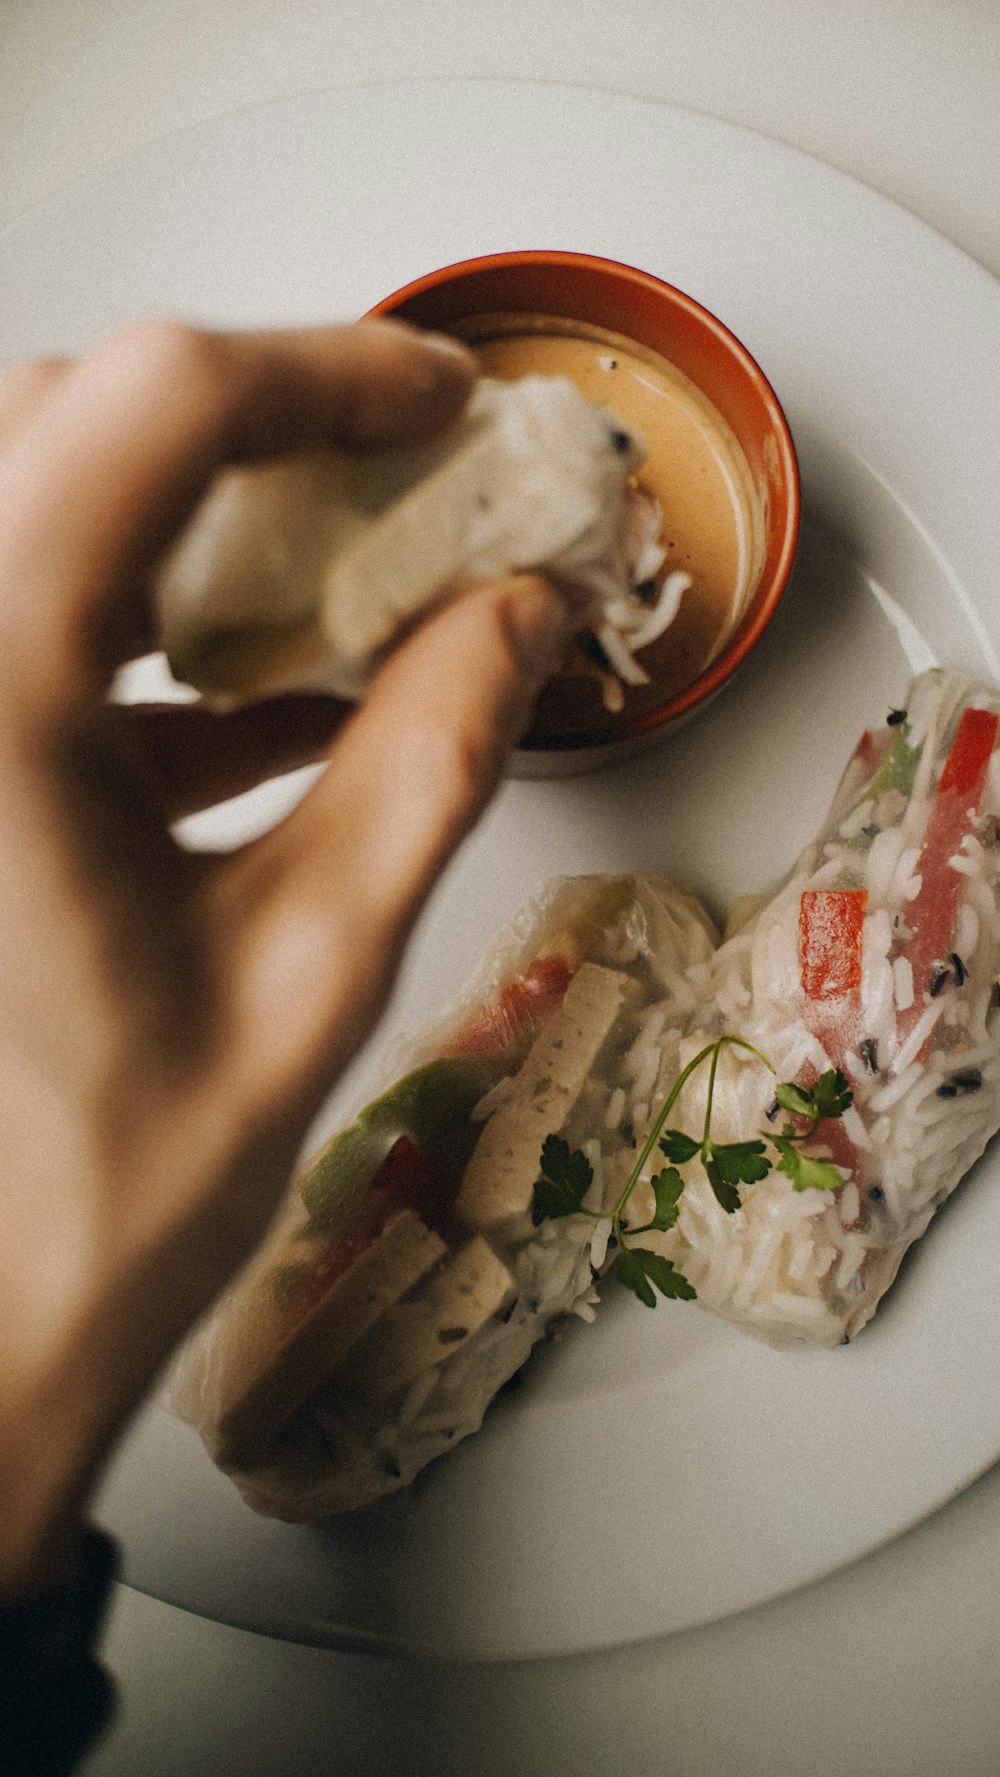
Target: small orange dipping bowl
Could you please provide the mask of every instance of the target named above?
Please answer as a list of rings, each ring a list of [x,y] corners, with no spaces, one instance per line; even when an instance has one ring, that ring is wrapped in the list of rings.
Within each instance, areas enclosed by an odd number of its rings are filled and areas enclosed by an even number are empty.
[[[583,772],[627,757],[686,723],[718,693],[761,638],[787,585],[797,540],[800,508],[799,472],[789,427],[773,390],[753,357],[724,325],[691,297],[644,271],[613,261],[570,252],[538,250],[505,253],[445,266],[388,295],[371,312],[457,335],[472,344],[489,375],[566,374],[643,435],[649,454],[636,479],[659,499],[663,516],[661,539],[668,555],[658,578],[678,569],[692,578],[674,623],[638,657],[651,683],[623,689],[607,675],[601,654],[585,637],[544,691],[512,767],[518,777],[544,777]]]

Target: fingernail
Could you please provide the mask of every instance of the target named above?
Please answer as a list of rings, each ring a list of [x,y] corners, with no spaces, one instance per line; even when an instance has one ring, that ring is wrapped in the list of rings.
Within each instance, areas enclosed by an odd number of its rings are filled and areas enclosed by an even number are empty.
[[[576,627],[566,601],[543,579],[525,577],[510,605],[510,622],[512,638],[522,664],[527,671],[542,679],[559,663]]]
[[[459,341],[442,334],[426,333],[419,336],[420,356],[414,360],[414,369],[417,386],[427,392],[455,391],[461,394],[467,393],[478,373],[478,364],[470,350]]]
[[[461,364],[464,368],[477,369],[477,362],[470,348],[454,337],[442,333],[428,332],[421,335],[421,343],[426,350],[441,359],[449,361],[453,364]]]
[[[471,351],[459,341],[443,334],[427,333],[419,336],[420,353],[413,363],[414,385],[418,391],[437,397],[466,399],[479,372],[478,363]]]

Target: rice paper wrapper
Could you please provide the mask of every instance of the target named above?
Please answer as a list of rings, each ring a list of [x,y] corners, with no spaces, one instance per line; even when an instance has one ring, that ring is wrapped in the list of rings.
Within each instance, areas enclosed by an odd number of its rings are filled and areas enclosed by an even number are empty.
[[[855,1101],[841,1121],[822,1121],[808,1151],[833,1160],[845,1181],[839,1191],[799,1190],[777,1169],[760,1183],[740,1186],[742,1207],[730,1216],[719,1206],[701,1166],[691,1166],[676,1230],[648,1241],[673,1259],[696,1287],[700,1303],[774,1344],[832,1345],[854,1335],[873,1316],[903,1257],[1000,1127],[1000,755],[996,750],[998,693],[936,670],[915,680],[904,712],[894,712],[886,729],[865,735],[846,769],[825,825],[776,894],[756,912],[745,908],[713,961],[710,989],[680,1048],[684,1061],[723,1030],[744,1036],[770,1058],[778,1079],[809,1084],[832,1066],[844,1071]],[[718,1141],[744,1141],[781,1129],[787,1118],[774,1107],[775,1078],[746,1053],[728,1047],[721,1054],[711,1131]],[[699,1130],[704,1113],[705,1079],[695,1075],[678,1104],[677,1125]]]
[[[543,1134],[560,1133],[591,1156],[595,1174],[587,1208],[605,1208],[632,1163],[637,1115],[646,1115],[664,1076],[676,1067],[681,1033],[707,989],[717,934],[700,904],[659,877],[560,878],[547,883],[498,938],[475,975],[441,1018],[391,1049],[375,1094],[293,1179],[267,1240],[184,1347],[168,1381],[165,1403],[199,1429],[210,1452],[258,1511],[299,1520],[363,1504],[408,1482],[425,1464],[477,1428],[493,1395],[525,1361],[536,1339],[559,1330],[569,1315],[593,1319],[611,1223],[577,1215],[535,1227],[530,1203]],[[492,1139],[502,1165],[486,1152]]]
[[[541,569],[591,595],[592,615],[615,667],[633,684],[648,678],[633,656],[673,621],[686,576],[668,575],[652,608],[636,590],[663,566],[659,504],[632,482],[646,448],[611,412],[587,401],[568,378],[528,376],[511,383],[481,378],[460,418],[443,433],[416,445],[356,453],[324,449],[222,472],[158,570],[154,581],[161,638],[173,671],[222,709],[284,690],[322,689],[350,699],[361,695],[385,652],[425,609],[469,585],[526,568]]]

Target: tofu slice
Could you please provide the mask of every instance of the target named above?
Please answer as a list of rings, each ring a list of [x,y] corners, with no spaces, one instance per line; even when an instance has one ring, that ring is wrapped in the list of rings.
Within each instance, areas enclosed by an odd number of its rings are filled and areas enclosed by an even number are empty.
[[[516,1287],[510,1272],[485,1241],[477,1235],[441,1266],[417,1299],[398,1303],[382,1319],[342,1373],[343,1382],[373,1404],[383,1405],[416,1378],[456,1353],[512,1297]]]
[[[530,1211],[543,1140],[562,1128],[582,1090],[624,1004],[628,976],[587,961],[576,972],[560,1007],[546,1022],[516,1077],[514,1093],[487,1121],[465,1173],[456,1204],[461,1219],[472,1229],[488,1230]]]
[[[340,1364],[377,1321],[438,1263],[447,1250],[445,1243],[411,1210],[403,1210],[388,1222],[379,1237],[363,1252],[302,1321],[295,1326],[283,1344],[255,1364],[242,1365],[239,1376],[232,1378],[218,1418],[215,1458],[222,1466],[250,1465],[264,1457],[268,1446],[314,1391]]]

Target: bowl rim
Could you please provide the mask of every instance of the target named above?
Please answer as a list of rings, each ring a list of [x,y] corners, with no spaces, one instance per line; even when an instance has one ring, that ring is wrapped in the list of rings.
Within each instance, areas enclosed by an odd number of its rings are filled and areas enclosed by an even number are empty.
[[[692,682],[655,709],[629,719],[628,725],[613,733],[597,729],[572,735],[528,734],[521,739],[520,749],[534,753],[560,753],[604,747],[664,728],[712,699],[753,650],[772,620],[788,584],[797,545],[801,519],[801,484],[796,449],[787,417],[769,378],[741,339],[706,306],[675,285],[625,261],[570,250],[531,248],[487,254],[456,261],[426,272],[382,298],[366,312],[365,319],[395,314],[406,304],[445,285],[455,284],[468,275],[527,266],[586,271],[624,282],[682,310],[715,337],[753,385],[769,417],[777,447],[779,471],[787,490],[787,515],[769,585],[763,597],[756,594],[745,617],[721,651]]]

